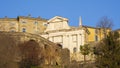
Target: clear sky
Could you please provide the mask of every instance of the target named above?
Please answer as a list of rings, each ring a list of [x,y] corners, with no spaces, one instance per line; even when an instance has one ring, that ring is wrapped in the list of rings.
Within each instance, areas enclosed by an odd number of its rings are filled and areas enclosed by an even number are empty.
[[[69,19],[69,25],[74,26],[78,26],[79,18],[81,16],[82,16],[82,20],[84,25],[92,26],[96,26],[96,23],[99,22],[100,18],[104,16],[106,16],[111,19],[112,19],[112,20],[114,24],[114,25],[113,29],[117,29],[120,28],[120,0],[1,0],[0,3],[0,18],[2,18],[6,16],[8,16],[10,18],[16,18],[18,16],[28,16],[26,15],[31,14],[32,17],[37,17],[39,16],[43,18],[49,19],[57,15],[60,16],[64,17]]]

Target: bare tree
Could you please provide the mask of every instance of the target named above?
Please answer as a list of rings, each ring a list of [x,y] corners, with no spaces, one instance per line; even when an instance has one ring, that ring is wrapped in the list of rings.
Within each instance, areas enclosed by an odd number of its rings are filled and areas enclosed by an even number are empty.
[[[100,21],[97,23],[97,27],[100,28],[100,33],[102,31],[104,35],[105,38],[107,35],[107,30],[111,30],[113,26],[113,23],[111,19],[110,20],[107,16],[103,16],[105,17],[102,17]]]

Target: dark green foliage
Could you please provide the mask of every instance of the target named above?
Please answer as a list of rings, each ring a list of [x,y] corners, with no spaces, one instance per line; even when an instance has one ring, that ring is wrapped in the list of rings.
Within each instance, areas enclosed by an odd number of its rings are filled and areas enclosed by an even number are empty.
[[[86,55],[88,55],[90,53],[90,49],[89,44],[84,44],[86,45],[80,46],[81,54]]]
[[[84,44],[86,45],[80,46],[80,52],[84,57],[84,62],[86,62],[86,55],[89,55],[90,51],[90,47],[89,44]]]
[[[117,38],[119,38],[119,34],[116,32],[110,32],[108,36],[102,41],[98,44],[97,45],[95,49],[94,50],[95,55],[97,56],[96,59],[97,67],[100,68],[120,68],[120,40]]]

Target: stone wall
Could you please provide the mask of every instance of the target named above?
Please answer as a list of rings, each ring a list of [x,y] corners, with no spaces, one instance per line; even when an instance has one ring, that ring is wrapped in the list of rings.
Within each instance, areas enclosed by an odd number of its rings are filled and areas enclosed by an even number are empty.
[[[40,46],[42,46],[44,50],[45,55],[46,53],[45,57],[44,58],[45,60],[43,64],[46,65],[58,65],[58,66],[62,65],[61,61],[62,63],[65,58],[70,58],[69,55],[69,50],[66,50],[66,51],[59,46],[59,45],[52,42],[38,35],[30,34],[30,33],[16,32],[0,32],[0,36],[6,35],[10,36],[16,40],[15,44],[19,45],[20,44],[26,42],[24,41],[34,40],[38,42]],[[19,62],[21,60],[17,59],[16,62]],[[46,56],[47,54],[47,57],[50,57],[50,59],[46,58]],[[66,61],[69,62],[69,59]],[[66,55],[66,57],[63,56]],[[64,62],[66,62],[65,60]],[[68,64],[67,62],[66,64]]]

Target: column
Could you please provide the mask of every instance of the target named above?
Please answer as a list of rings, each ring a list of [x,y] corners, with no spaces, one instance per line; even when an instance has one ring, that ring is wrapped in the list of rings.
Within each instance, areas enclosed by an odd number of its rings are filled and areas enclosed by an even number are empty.
[[[72,39],[72,35],[69,35],[69,48],[71,53],[73,53],[73,46],[72,41],[73,43]]]
[[[63,48],[68,48],[66,44],[66,36],[64,34],[62,37]]]
[[[82,41],[81,45],[84,45],[85,39],[85,35],[83,34],[81,35],[82,39],[81,41]]]
[[[80,52],[80,47],[81,43],[80,45],[81,41],[80,34],[77,34],[77,52]]]

